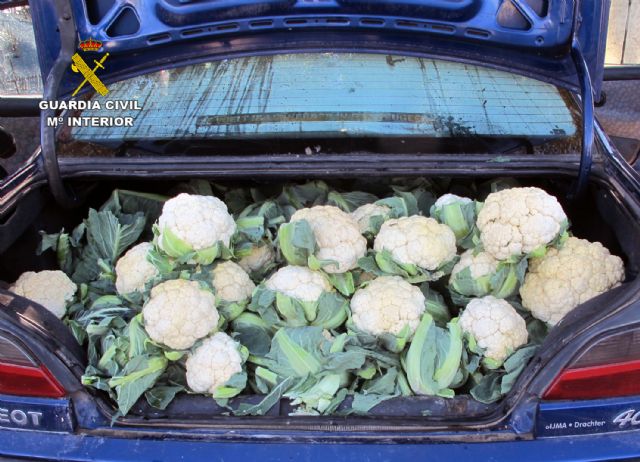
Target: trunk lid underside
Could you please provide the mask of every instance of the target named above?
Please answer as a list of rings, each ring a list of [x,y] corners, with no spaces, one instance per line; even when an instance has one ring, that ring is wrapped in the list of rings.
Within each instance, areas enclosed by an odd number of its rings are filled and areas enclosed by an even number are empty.
[[[90,39],[101,42],[102,50],[110,52],[109,63],[101,74],[106,83],[163,68],[176,66],[185,63],[251,54],[255,55],[303,51],[372,51],[380,53],[408,52],[414,55],[454,57],[461,61],[474,61],[528,75],[575,90],[582,86],[571,49],[577,47],[586,61],[597,95],[602,77],[606,30],[607,2],[590,2],[534,0],[468,0],[453,2],[440,0],[363,2],[359,1],[289,2],[274,0],[258,2],[231,1],[219,2],[199,2],[162,0],[121,2],[73,0],[46,1],[32,0],[30,4],[38,43],[40,64],[45,81],[62,49],[70,57],[80,42]],[[73,91],[76,78],[68,68],[58,94],[66,95]]]

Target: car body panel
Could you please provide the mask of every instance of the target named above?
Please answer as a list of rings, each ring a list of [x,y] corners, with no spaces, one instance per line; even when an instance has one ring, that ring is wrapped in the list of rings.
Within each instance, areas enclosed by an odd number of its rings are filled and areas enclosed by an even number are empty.
[[[54,433],[0,430],[0,446],[4,455],[9,457],[48,458],[53,456],[66,461],[156,461],[209,460],[213,457],[219,460],[237,461],[250,459],[264,462],[288,460],[321,461],[332,460],[361,462],[370,460],[381,461],[432,460],[521,460],[588,461],[617,460],[640,457],[640,431],[631,431],[602,435],[589,435],[559,438],[541,438],[536,440],[486,443],[437,444],[433,445],[405,443],[401,444],[390,444],[382,440],[373,444],[355,443],[349,444],[294,442],[265,442],[261,444],[234,441],[224,442],[212,442],[181,440],[178,435],[166,436],[159,438],[148,437],[135,439],[135,443],[126,438],[87,434],[58,434]]]

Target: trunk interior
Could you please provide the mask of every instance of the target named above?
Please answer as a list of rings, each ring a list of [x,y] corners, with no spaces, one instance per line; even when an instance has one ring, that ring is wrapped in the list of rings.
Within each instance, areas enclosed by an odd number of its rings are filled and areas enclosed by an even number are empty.
[[[265,417],[231,417],[224,415],[227,411],[208,397],[182,394],[178,396],[166,410],[153,409],[141,399],[125,420],[129,423],[152,424],[203,425],[234,421],[239,426],[249,426],[260,423],[278,428],[282,425],[292,428],[298,425],[365,425],[374,428],[391,428],[411,426],[478,423],[505,414],[517,401],[518,395],[533,372],[530,366],[521,375],[519,381],[506,398],[494,404],[482,404],[463,394],[451,399],[432,397],[395,398],[384,402],[373,409],[369,417],[290,417],[291,405],[284,399]],[[640,268],[640,226],[626,205],[615,185],[593,174],[589,190],[584,198],[572,203],[566,199],[571,186],[571,178],[563,177],[541,179],[528,177],[518,178],[518,183],[523,186],[537,186],[556,196],[563,206],[571,222],[571,231],[576,237],[600,242],[613,253],[623,258],[626,270],[626,286],[636,279]],[[51,251],[36,257],[35,250],[39,240],[39,231],[57,232],[62,228],[70,230],[85,218],[89,207],[97,208],[106,200],[114,188],[118,188],[166,194],[180,181],[153,181],[131,180],[87,182],[76,180],[79,186],[91,186],[84,205],[72,210],[59,208],[44,189],[34,192],[38,213],[31,212],[32,221],[27,224],[11,246],[0,255],[0,280],[10,284],[23,272],[29,270],[57,269],[55,257]],[[442,189],[436,193],[450,192],[481,199],[489,192],[489,183],[496,178],[436,178]],[[340,190],[358,190],[379,193],[386,188],[385,180],[370,178],[350,179],[346,178],[327,181],[330,187]],[[252,186],[257,184],[277,190],[286,180],[262,180],[258,183],[253,181],[215,182],[232,186]],[[106,414],[114,413],[115,408],[105,393],[90,391],[96,397],[100,407]],[[571,332],[571,326],[560,325],[554,338]],[[246,396],[237,397],[235,401],[259,401],[261,396]],[[555,347],[548,336],[542,349]],[[441,281],[434,287],[441,292],[445,293]],[[341,407],[348,408],[348,398]]]

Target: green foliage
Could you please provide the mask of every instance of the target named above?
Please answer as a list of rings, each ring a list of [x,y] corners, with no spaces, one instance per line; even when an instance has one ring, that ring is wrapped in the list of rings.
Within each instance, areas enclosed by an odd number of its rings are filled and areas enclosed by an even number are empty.
[[[538,349],[538,345],[529,345],[519,349],[508,358],[506,359],[501,367],[477,378],[477,382],[470,391],[470,394],[477,400],[484,403],[492,403],[497,401],[510,392],[517,379],[529,361],[534,355]]]
[[[323,292],[316,302],[299,300],[279,292],[271,291],[262,284],[255,289],[249,308],[277,326],[284,325],[292,327],[298,327],[310,325],[321,327],[329,330],[334,329],[342,325],[348,317],[349,311],[348,307],[349,301],[336,292]]]
[[[415,284],[436,281],[450,273],[457,260],[457,257],[448,262],[443,263],[440,267],[433,271],[429,271],[412,264],[403,264],[399,263],[394,260],[391,252],[385,249],[381,251],[369,251],[367,255],[358,260],[358,266],[360,270],[377,276],[392,275],[401,276],[409,282]]]
[[[437,292],[431,289],[427,283],[424,283],[419,286],[425,298],[425,304],[426,312],[430,314],[437,323],[443,325],[451,320],[451,314],[447,306],[443,297]]]
[[[452,300],[446,299],[429,284],[450,273],[454,260],[433,271],[395,262],[389,251],[371,252],[360,260],[358,269],[346,273],[325,275],[336,290],[323,293],[316,302],[305,302],[267,289],[262,282],[277,267],[287,262],[320,271],[330,262],[317,260],[315,236],[306,220],[289,223],[292,214],[300,208],[329,204],[350,212],[364,204],[374,203],[390,208],[387,214],[372,217],[367,237],[375,235],[385,219],[416,215],[430,215],[453,228],[460,246],[467,248],[478,241],[474,223],[479,203],[446,206],[438,210],[433,208],[435,184],[422,180],[377,189],[376,195],[359,191],[336,191],[320,180],[277,188],[231,188],[199,180],[181,184],[178,190],[222,197],[238,223],[229,249],[219,243],[208,249],[196,251],[165,229],[161,248],[157,244],[147,257],[160,273],[141,293],[119,297],[114,288],[116,260],[130,247],[141,240],[148,240],[166,197],[117,189],[99,210],[90,210],[86,219],[70,232],[43,234],[38,253],[52,250],[61,269],[79,283],[78,300],[70,307],[64,320],[79,343],[87,349],[87,366],[81,382],[112,397],[117,409],[116,416],[129,414],[142,395],[151,406],[164,410],[178,394],[188,391],[184,365],[190,351],[174,351],[152,342],[145,330],[141,310],[155,284],[174,278],[193,279],[210,288],[212,261],[218,258],[239,260],[261,246],[270,246],[276,254],[275,262],[250,275],[259,284],[247,303],[223,303],[218,299],[221,327],[242,345],[241,352],[248,366],[216,391],[214,398],[236,415],[265,415],[282,399],[289,399],[299,415],[367,414],[384,401],[402,396],[421,395],[452,397],[456,393],[469,393],[480,402],[495,402],[508,393],[548,332],[546,325],[532,318],[513,298],[526,270],[527,259],[502,262],[495,274],[473,281],[468,270],[458,273],[449,287]],[[373,336],[357,330],[350,319],[349,297],[372,276],[397,275],[419,286],[425,297],[425,312],[414,334],[407,325],[398,335]],[[502,364],[490,364],[472,338],[463,334],[447,303],[463,305],[471,298],[488,294],[509,298],[527,321],[530,342],[509,356]],[[264,395],[260,402],[232,407],[230,398],[252,389]],[[568,233],[564,232],[551,245],[560,246]],[[541,256],[548,246],[527,256]],[[435,283],[439,291],[447,284]]]
[[[377,201],[379,199],[374,195],[369,193],[358,191],[339,193],[336,191],[331,191],[328,195],[327,204],[336,206],[348,213],[352,212],[360,206]]]
[[[332,340],[325,339],[321,328],[313,326],[305,327],[282,327],[274,335],[269,353],[263,357],[250,357],[249,361],[260,366],[260,372],[256,371],[256,388],[268,391],[264,401],[270,404],[274,390],[280,395],[291,399],[293,405],[300,405],[299,413],[310,414],[324,414],[334,411],[347,395],[346,386],[350,383],[349,375],[362,367],[366,357],[362,351],[345,349],[348,334],[343,334]],[[264,412],[264,406],[259,408]],[[239,412],[245,413],[246,409]]]
[[[524,280],[525,275],[528,263],[528,259],[522,259],[518,262],[502,261],[498,263],[497,270],[493,273],[485,275],[479,278],[473,278],[470,266],[465,268],[454,275],[450,278],[449,289],[453,303],[459,306],[464,306],[473,298],[481,297],[489,295],[493,295],[497,298],[509,298],[516,294],[518,289]]]
[[[474,238],[478,233],[476,225],[477,214],[482,205],[474,201],[469,202],[461,201],[455,201],[455,202],[440,206],[432,205],[430,212],[430,216],[434,218],[439,222],[448,226],[452,229],[456,237],[458,247],[468,249],[474,247]]]
[[[161,231],[157,226],[154,226],[155,241],[167,256],[176,259],[178,263],[190,263],[208,265],[218,258],[223,258],[227,259],[231,257],[231,251],[221,241],[209,247],[196,250],[188,243],[176,235],[170,228],[166,228]]]
[[[455,393],[450,387],[454,381],[461,362],[463,345],[462,334],[457,318],[448,322],[446,330],[437,326],[429,313],[425,313],[422,318],[407,352],[403,359],[403,363],[409,384],[414,393],[421,395],[434,395],[448,397],[452,397]]]
[[[309,223],[305,220],[300,220],[281,225],[278,232],[278,244],[284,258],[290,265],[306,266],[310,256],[313,256],[316,250],[316,244],[314,235]]]
[[[60,268],[68,274],[75,283],[84,283],[97,280],[102,273],[111,273],[116,260],[126,249],[138,240],[145,226],[145,220],[143,212],[137,212],[133,214],[114,214],[111,210],[97,211],[90,208],[88,218],[69,235],[63,231],[56,234],[42,234],[42,241],[36,252],[40,254],[49,249],[55,251]]]
[[[236,340],[246,347],[251,354],[261,356],[266,355],[270,347],[272,335],[272,327],[266,321],[256,314],[248,312],[244,312],[231,322],[232,333],[234,331]]]

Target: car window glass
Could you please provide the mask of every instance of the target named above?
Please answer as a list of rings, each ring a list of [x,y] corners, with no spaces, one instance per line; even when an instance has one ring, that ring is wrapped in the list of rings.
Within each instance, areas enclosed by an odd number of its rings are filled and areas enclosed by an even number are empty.
[[[270,137],[315,137],[417,136],[437,138],[460,138],[468,136],[526,137],[546,140],[570,137],[576,132],[575,121],[560,91],[550,84],[514,74],[473,65],[439,60],[387,55],[352,53],[298,53],[300,54],[246,57],[165,70],[111,84],[107,96],[93,94],[81,116],[95,118],[96,124],[85,123],[79,118],[71,120],[71,135],[75,140],[110,143],[128,140],[219,139],[250,139]],[[100,127],[100,122],[115,116],[130,122]]]

